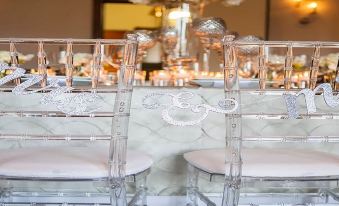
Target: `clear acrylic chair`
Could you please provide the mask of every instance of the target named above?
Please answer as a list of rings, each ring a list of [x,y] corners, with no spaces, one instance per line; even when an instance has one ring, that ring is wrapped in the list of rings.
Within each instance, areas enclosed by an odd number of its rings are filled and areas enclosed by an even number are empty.
[[[0,69],[2,76],[0,80],[1,91],[0,120],[0,137],[2,141],[0,153],[1,203],[8,204],[24,204],[28,203],[45,204],[102,204],[123,206],[127,205],[146,205],[146,177],[149,172],[152,162],[149,156],[141,152],[127,150],[128,130],[135,67],[138,43],[135,35],[128,35],[127,39],[116,40],[86,39],[0,39],[0,47],[2,55]],[[103,68],[109,66],[119,71],[119,77],[116,86],[110,81],[100,84],[104,73]],[[135,194],[127,204],[125,182],[135,182]],[[90,77],[78,77],[87,73]],[[52,72],[58,74],[53,76],[48,75]],[[60,77],[58,73],[66,74]],[[60,51],[60,55],[54,51]]]
[[[224,182],[224,190],[222,202],[222,206],[235,206],[239,204],[240,190],[250,187],[256,189],[256,193],[241,196],[240,204],[253,205],[262,205],[313,204],[322,203],[338,205],[337,186],[339,178],[339,156],[329,152],[316,149],[305,148],[309,142],[317,145],[338,142],[339,134],[337,127],[338,123],[338,82],[339,76],[338,57],[335,61],[336,70],[330,72],[334,81],[327,83],[319,83],[321,56],[331,52],[339,51],[339,42],[276,42],[272,41],[252,42],[228,41],[226,37],[224,44],[224,89],[226,99],[234,99],[238,104],[238,108],[231,113],[225,115],[226,123],[226,149],[215,149],[199,150],[186,153],[184,157],[188,163],[187,196],[187,205],[196,206],[199,198],[208,205],[217,205],[199,191],[198,178],[206,177],[211,181]],[[238,62],[239,52],[247,53],[253,49],[257,52],[258,84],[256,88],[243,88],[239,87]],[[267,51],[277,48],[285,50],[282,81],[278,83],[269,81],[268,76],[270,70],[267,64],[269,56]],[[303,89],[294,84],[294,78],[298,71],[292,66],[294,53],[308,52],[312,53],[312,58],[303,78],[305,88]],[[257,145],[271,141],[270,147],[262,147]],[[242,143],[254,143],[254,147],[243,147]],[[272,143],[285,143],[284,147]],[[234,107],[234,102],[226,107]]]

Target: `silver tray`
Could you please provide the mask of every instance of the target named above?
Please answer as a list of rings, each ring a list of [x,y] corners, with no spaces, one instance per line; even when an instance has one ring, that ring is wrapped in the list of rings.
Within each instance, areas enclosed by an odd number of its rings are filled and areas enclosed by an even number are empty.
[[[91,78],[89,77],[85,77],[75,76],[74,78],[73,76],[73,81],[72,85],[75,86],[87,86],[91,84]],[[59,85],[61,86],[65,86],[66,85],[65,80],[65,76],[49,76],[47,79],[48,84],[51,80],[56,79],[60,80],[59,81]],[[24,81],[25,81],[29,78],[20,78]]]
[[[193,79],[189,82],[192,84],[194,84],[203,87],[222,88],[224,87],[224,80],[222,79]],[[248,89],[250,88],[252,89],[259,88],[259,80],[257,79],[240,79],[239,84],[240,84],[240,88]]]

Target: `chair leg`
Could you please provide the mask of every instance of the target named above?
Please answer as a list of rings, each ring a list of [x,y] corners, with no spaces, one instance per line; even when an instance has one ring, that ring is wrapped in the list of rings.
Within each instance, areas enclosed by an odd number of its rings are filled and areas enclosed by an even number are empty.
[[[223,199],[222,202],[222,206],[238,206],[240,191],[241,178],[240,174],[241,170],[241,163],[239,162],[235,164],[231,164],[229,176],[225,178],[224,189]]]
[[[127,206],[126,192],[126,188],[124,179],[120,178],[113,178],[111,182],[110,183],[110,202],[111,206]]]
[[[187,177],[187,187],[186,196],[187,206],[195,206],[199,205],[197,204],[198,196],[196,192],[198,189],[198,175],[199,173],[192,165],[188,164]]]
[[[147,206],[147,187],[146,185],[147,177],[146,175],[140,179],[136,180],[136,185],[137,191],[141,192],[140,193],[140,197],[139,195],[140,200],[139,203],[140,201],[140,206]]]
[[[320,196],[322,196],[326,198],[325,200],[327,201],[325,203],[327,204],[329,200],[329,196],[330,197],[334,200],[338,202],[339,202],[339,195],[338,195],[330,190],[328,189],[325,189],[321,190],[318,192]]]

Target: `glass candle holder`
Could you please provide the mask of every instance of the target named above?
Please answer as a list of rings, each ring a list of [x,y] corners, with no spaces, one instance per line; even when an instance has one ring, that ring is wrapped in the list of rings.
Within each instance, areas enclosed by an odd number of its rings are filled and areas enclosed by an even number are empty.
[[[116,84],[118,80],[119,71],[117,72],[106,72],[100,75],[100,83],[101,81],[104,85],[108,86]]]
[[[309,71],[300,71],[296,72],[291,76],[292,88],[304,88],[308,87],[309,81]]]
[[[172,77],[173,75],[173,82],[174,86],[183,86],[190,81],[190,76],[189,72],[188,72],[185,70],[180,70],[173,72]]]
[[[146,75],[146,71],[136,70],[135,72],[133,85],[136,86],[144,86],[145,84]]]
[[[163,70],[157,70],[159,71],[154,71],[150,73],[150,75],[151,85],[156,86],[170,86],[171,76],[169,71]]]
[[[164,64],[170,66],[180,65],[184,66],[188,66],[193,69],[193,64],[196,60],[197,53],[198,49],[197,39],[193,35],[191,27],[191,23],[194,18],[200,17],[201,13],[200,11],[201,7],[199,1],[166,1],[163,7],[162,30],[161,35],[161,39],[165,55]]]
[[[209,79],[214,78],[215,74],[215,72],[199,71],[198,72],[194,72],[194,78],[197,79]]]
[[[224,78],[224,74],[221,72],[215,72],[214,77],[214,78],[219,79],[223,79]]]

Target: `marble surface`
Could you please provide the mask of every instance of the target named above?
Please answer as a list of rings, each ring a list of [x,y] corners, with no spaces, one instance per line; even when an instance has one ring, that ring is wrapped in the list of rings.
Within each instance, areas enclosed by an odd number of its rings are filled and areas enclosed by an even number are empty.
[[[192,150],[212,148],[221,148],[225,146],[225,129],[224,115],[212,113],[200,124],[193,126],[181,127],[170,125],[161,119],[161,108],[153,110],[147,109],[142,105],[143,97],[152,92],[168,92],[176,94],[183,91],[189,91],[197,94],[190,102],[194,104],[205,103],[216,106],[218,101],[224,98],[223,90],[215,88],[160,88],[138,87],[134,89],[131,113],[128,147],[132,149],[145,152],[152,156],[155,162],[148,179],[149,195],[184,195],[186,176],[186,164],[181,154]],[[61,117],[57,118],[43,117],[30,117],[0,116],[0,134],[42,134],[47,136],[53,134],[61,134],[71,136],[75,134],[110,135],[111,119],[102,117],[98,118],[89,117],[83,118],[73,118]],[[243,136],[260,135],[314,135],[320,134],[333,135],[338,134],[338,126],[339,120],[313,120],[308,121],[294,120],[265,120],[249,119],[243,121]],[[256,112],[261,113],[270,111],[277,112],[286,110],[282,97],[278,95],[270,96],[242,94],[242,108],[244,113]],[[0,93],[0,111],[45,110],[43,111],[54,110],[53,106],[41,106],[39,102],[40,94],[34,94],[23,97],[14,95],[10,93]],[[60,141],[33,141],[1,140],[0,148],[23,147],[33,147],[41,145],[69,144],[81,147],[95,147],[101,144],[108,144],[108,142],[100,141],[72,141],[68,142]],[[337,153],[336,145],[327,143],[317,144],[310,144],[300,143],[296,144],[286,143],[243,143],[249,147],[306,147],[319,150]],[[98,104],[100,111],[111,111],[114,94],[101,94],[102,99]],[[210,193],[220,192],[223,184],[212,184],[207,181],[200,181],[200,187],[203,192]],[[174,114],[179,118],[187,119],[192,118],[192,112],[182,111]],[[316,100],[320,112],[330,112],[321,98]],[[301,113],[306,111],[301,97],[298,101]]]

